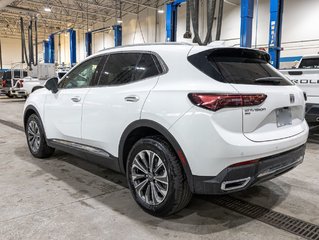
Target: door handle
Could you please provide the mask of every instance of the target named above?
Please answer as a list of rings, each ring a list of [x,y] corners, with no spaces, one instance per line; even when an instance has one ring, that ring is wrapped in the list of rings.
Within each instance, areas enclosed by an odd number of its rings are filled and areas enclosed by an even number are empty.
[[[74,96],[76,97],[72,97],[71,100],[74,102],[80,102],[81,100],[82,99],[78,96]]]
[[[133,95],[125,97],[125,101],[131,102],[135,102],[139,101],[139,97],[135,95]]]

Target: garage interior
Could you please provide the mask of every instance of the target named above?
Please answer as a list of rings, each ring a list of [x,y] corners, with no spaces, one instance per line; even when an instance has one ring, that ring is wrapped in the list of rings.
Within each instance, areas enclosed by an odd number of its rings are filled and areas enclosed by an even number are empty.
[[[11,72],[11,84],[19,84],[17,92],[7,93],[1,92],[0,101],[0,239],[198,239],[319,239],[319,138],[318,125],[312,125],[306,148],[306,153],[303,163],[290,172],[269,181],[261,183],[241,192],[218,196],[195,195],[187,207],[173,216],[165,218],[157,218],[147,214],[137,206],[130,194],[125,176],[77,157],[58,151],[48,159],[36,159],[29,153],[23,126],[23,108],[27,96],[24,90],[23,71],[29,76],[46,79],[53,68],[53,75],[66,72],[89,56],[105,49],[127,45],[172,42],[184,42],[203,45],[221,45],[231,47],[245,47],[267,51],[271,57],[271,64],[278,69],[295,69],[303,56],[319,54],[319,13],[319,0],[300,1],[296,0],[174,0],[29,0],[0,0],[0,76],[5,76],[4,72]],[[189,5],[194,2],[197,12]],[[319,87],[315,91],[319,96]]]

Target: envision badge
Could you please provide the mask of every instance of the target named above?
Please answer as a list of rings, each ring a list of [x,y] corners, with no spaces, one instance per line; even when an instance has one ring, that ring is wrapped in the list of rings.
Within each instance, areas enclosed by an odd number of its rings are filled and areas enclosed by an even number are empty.
[[[295,98],[294,94],[290,94],[290,103],[294,103],[295,102]]]

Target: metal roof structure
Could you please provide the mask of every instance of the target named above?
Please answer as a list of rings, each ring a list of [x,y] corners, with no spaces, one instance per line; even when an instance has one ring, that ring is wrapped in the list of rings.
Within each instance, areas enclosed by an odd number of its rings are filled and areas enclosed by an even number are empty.
[[[50,33],[61,31],[69,28],[82,29],[86,31],[89,29],[94,29],[96,26],[111,25],[115,23],[117,18],[121,18],[127,15],[131,15],[135,16],[142,11],[146,9],[156,10],[158,8],[171,1],[155,0],[2,0],[0,3],[0,37],[13,38],[20,38],[20,17],[24,18],[26,28],[30,19],[31,18],[38,17],[39,40],[47,38]]]

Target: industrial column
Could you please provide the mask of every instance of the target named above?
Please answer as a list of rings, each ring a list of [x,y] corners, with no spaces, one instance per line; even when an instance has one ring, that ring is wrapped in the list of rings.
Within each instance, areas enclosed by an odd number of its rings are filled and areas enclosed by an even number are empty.
[[[71,67],[75,65],[76,63],[76,31],[73,29],[69,29],[68,31],[70,35],[70,61]]]
[[[246,47],[250,48],[251,47],[252,39],[252,26],[253,20],[254,4],[254,0],[241,0],[241,20],[240,39],[240,46],[242,47]]]
[[[270,0],[270,17],[269,38],[269,43],[268,45],[269,49],[269,53],[271,57],[271,63],[274,67],[278,69],[279,67],[280,61],[281,41],[282,23],[283,7],[284,1],[282,0]]]
[[[182,3],[187,1],[185,0],[175,0],[175,1],[166,5],[166,41],[170,42],[174,42],[176,41],[177,23],[177,10],[178,6]]]
[[[49,59],[49,63],[54,63],[55,59],[54,54],[55,54],[54,41],[54,34],[51,34],[49,37],[48,41]]]

